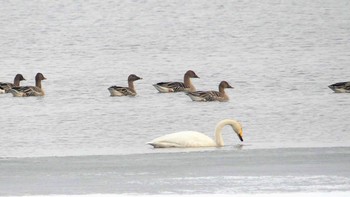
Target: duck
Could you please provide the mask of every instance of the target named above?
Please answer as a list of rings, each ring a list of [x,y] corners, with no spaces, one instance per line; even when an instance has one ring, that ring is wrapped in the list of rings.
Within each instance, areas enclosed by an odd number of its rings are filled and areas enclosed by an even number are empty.
[[[191,78],[199,78],[194,71],[190,70],[188,70],[184,75],[184,82],[160,82],[152,85],[161,93],[178,92],[192,92],[197,90],[193,84],[192,85]]]
[[[9,93],[9,91],[11,88],[20,86],[20,81],[26,80],[25,79],[22,74],[16,74],[15,78],[14,79],[14,83],[2,82],[0,82],[0,94],[1,92],[5,93]]]
[[[346,82],[340,82],[327,86],[331,89],[336,93],[350,93],[350,81]]]
[[[142,78],[134,74],[130,74],[128,77],[128,87],[114,86],[109,87],[108,89],[110,93],[111,96],[136,96],[137,94],[134,85],[134,81],[141,80]]]
[[[226,94],[225,89],[226,88],[233,88],[231,89],[235,88],[233,87],[226,81],[221,81],[219,85],[219,91],[198,91],[185,93],[193,100],[191,101],[205,101],[203,102],[210,101],[215,101],[226,102],[229,100],[229,96]]]
[[[243,133],[241,123],[233,119],[224,119],[217,123],[214,134],[215,138],[213,139],[204,134],[200,132],[194,131],[182,131],[165,135],[154,139],[150,142],[146,143],[156,148],[178,148],[211,147],[224,147],[224,142],[222,136],[222,131],[223,127],[227,125],[231,126],[234,131],[237,135],[239,139],[243,142]]]
[[[43,90],[41,82],[43,81],[41,80],[46,80],[46,79],[42,73],[37,73],[35,77],[35,86],[25,86],[13,87],[9,92],[15,97],[20,97],[39,96],[44,96],[45,94],[44,90]]]

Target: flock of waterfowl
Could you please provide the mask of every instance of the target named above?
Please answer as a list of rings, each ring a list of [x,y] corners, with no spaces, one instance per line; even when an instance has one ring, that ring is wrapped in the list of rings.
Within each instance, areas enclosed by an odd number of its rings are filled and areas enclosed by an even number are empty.
[[[0,82],[0,93],[12,93],[14,97],[19,97],[38,96],[43,96],[46,94],[45,93],[42,88],[41,81],[46,79],[42,73],[37,73],[37,75],[35,77],[35,82],[36,80],[35,86],[20,86],[20,82],[26,79],[20,74],[17,74],[14,79],[14,83],[8,83]]]
[[[184,92],[194,101],[218,101],[222,102],[230,100],[225,91],[225,88],[234,88],[227,83],[229,82],[223,81],[219,84],[219,91],[196,91],[195,86],[191,83],[191,78],[199,78],[194,71],[188,70],[184,75],[184,82],[160,82],[152,85],[161,93],[180,92]],[[130,74],[128,78],[128,87],[114,86],[109,87],[108,89],[110,92],[111,96],[134,96],[137,94],[133,82],[142,79],[134,74]]]
[[[243,140],[243,133],[241,124],[237,121],[232,119],[225,119],[218,123],[215,130],[215,138],[214,140],[200,132],[192,131],[183,131],[165,135],[157,138],[147,143],[155,148],[186,147],[217,147],[224,146],[224,142],[222,136],[222,128],[227,125],[230,125],[242,142]],[[193,84],[191,82],[191,78],[199,78],[194,71],[190,70],[184,74],[184,82],[160,82],[153,85],[160,93],[179,92],[184,92],[194,101],[218,101],[222,102],[230,100],[228,96],[225,92],[225,88],[233,88],[227,81],[221,81],[219,85],[219,91],[197,91]],[[11,93],[15,97],[40,96],[44,96],[45,94],[42,86],[41,81],[46,79],[42,73],[37,73],[35,77],[35,86],[20,86],[20,82],[25,79],[21,74],[17,74],[14,79],[14,83],[4,83],[0,82],[0,93]],[[108,88],[111,96],[134,96],[137,94],[134,86],[134,82],[143,78],[131,73],[128,78],[128,87],[112,86]],[[337,93],[350,93],[350,82],[340,82],[327,86]]]
[[[223,146],[224,142],[222,138],[222,128],[226,125],[230,125],[236,133],[241,141],[243,141],[243,132],[240,123],[231,119],[227,119],[219,122],[216,127],[215,132],[215,140],[212,139],[202,133],[194,131],[186,131],[169,134],[155,139],[147,144],[151,145],[156,148],[185,147],[200,147]],[[184,75],[184,82],[160,82],[153,85],[160,93],[179,92],[184,92],[194,101],[228,101],[229,97],[225,92],[225,88],[233,88],[228,82],[222,81],[219,85],[219,91],[197,91],[191,81],[191,78],[199,78],[194,71],[188,70]],[[0,83],[0,93],[11,93],[15,97],[40,96],[44,96],[45,94],[42,86],[41,81],[46,79],[42,73],[38,73],[35,77],[35,86],[20,86],[20,82],[25,79],[21,74],[17,74],[14,79],[14,83]],[[143,78],[131,73],[128,78],[128,87],[112,86],[108,88],[111,96],[134,96],[137,94],[135,89],[134,82]]]
[[[191,78],[199,78],[194,71],[188,70],[184,75],[184,82],[160,82],[152,85],[161,93],[178,92],[184,92],[194,101],[219,101],[223,102],[229,100],[229,98],[225,91],[226,88],[234,88],[226,81],[221,81],[219,85],[219,91],[196,91],[195,86],[191,83]],[[46,79],[42,73],[37,73],[35,77],[35,86],[20,86],[20,82],[26,79],[21,74],[17,74],[14,79],[14,83],[4,82],[0,82],[0,94],[5,93],[12,93],[14,97],[40,96],[44,96],[45,93],[42,87],[41,81]],[[142,79],[142,78],[134,74],[130,74],[128,78],[128,87],[112,86],[108,88],[111,96],[134,96],[137,94],[135,89],[134,82],[135,81]],[[350,93],[350,81],[346,82],[341,82],[330,85],[328,87],[337,93]]]
[[[160,93],[180,92],[184,92],[194,101],[219,101],[223,102],[229,100],[229,98],[225,91],[225,88],[234,88],[227,82],[222,80],[219,86],[219,91],[196,91],[196,89],[192,83],[190,78],[199,78],[194,71],[188,70],[184,75],[184,82],[160,82],[153,85]],[[20,82],[25,79],[21,74],[17,74],[14,79],[14,83],[8,83],[0,82],[0,93],[11,93],[15,97],[41,96],[45,95],[41,82],[46,79],[42,73],[37,73],[35,77],[35,86],[20,86]],[[134,96],[137,94],[135,89],[134,82],[143,78],[131,73],[128,78],[128,87],[116,86],[112,86],[108,88],[111,96]]]

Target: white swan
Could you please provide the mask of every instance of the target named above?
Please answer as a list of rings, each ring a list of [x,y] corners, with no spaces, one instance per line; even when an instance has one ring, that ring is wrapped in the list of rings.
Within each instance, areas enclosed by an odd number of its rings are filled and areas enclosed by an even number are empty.
[[[243,141],[243,134],[241,125],[238,121],[231,119],[225,119],[221,121],[216,125],[215,134],[215,141],[209,137],[202,133],[194,131],[185,131],[169,134],[156,138],[147,144],[151,145],[155,148],[168,148],[175,147],[179,148],[192,147],[220,147],[224,146],[224,142],[222,136],[222,128],[227,125],[230,125],[238,136],[241,141]]]

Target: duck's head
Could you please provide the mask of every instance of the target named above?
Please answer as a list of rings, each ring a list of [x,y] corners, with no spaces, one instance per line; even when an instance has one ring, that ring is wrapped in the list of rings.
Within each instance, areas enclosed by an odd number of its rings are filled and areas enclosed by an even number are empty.
[[[15,76],[15,80],[22,81],[23,80],[27,80],[21,75],[23,74],[18,74]]]
[[[219,88],[233,88],[231,89],[235,88],[233,87],[226,81],[221,81],[219,85]]]
[[[42,73],[37,73],[35,79],[37,80],[35,81],[42,80],[46,80],[46,79]]]
[[[143,78],[136,76],[138,75],[133,74],[129,75],[128,80],[129,81],[136,81],[141,79]]]
[[[190,78],[199,78],[194,71],[190,70],[189,70],[185,73],[185,77],[186,76]]]

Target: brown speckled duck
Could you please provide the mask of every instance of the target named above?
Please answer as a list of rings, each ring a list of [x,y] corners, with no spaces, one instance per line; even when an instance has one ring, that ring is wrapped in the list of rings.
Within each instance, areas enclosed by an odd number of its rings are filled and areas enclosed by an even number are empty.
[[[45,93],[42,87],[41,81],[46,79],[42,73],[37,73],[35,77],[35,82],[36,80],[35,86],[24,86],[14,87],[8,91],[12,93],[14,97],[19,97],[38,96],[44,96],[45,94]]]
[[[152,85],[161,93],[176,92],[191,92],[196,91],[196,89],[191,82],[191,78],[199,78],[194,71],[190,70],[188,70],[184,75],[184,82],[160,82],[156,84]]]
[[[229,100],[229,98],[225,91],[225,88],[233,88],[229,83],[225,81],[221,81],[219,85],[219,91],[198,91],[185,93],[194,101],[216,101],[225,102]]]
[[[350,93],[350,81],[346,82],[341,82],[330,85],[328,87],[334,91],[336,93]]]
[[[135,96],[137,94],[134,85],[134,81],[136,81],[141,79],[143,78],[136,76],[138,75],[132,74],[128,76],[128,87],[114,86],[109,87],[108,89],[112,97],[113,96]]]
[[[25,80],[25,78],[21,75],[23,74],[17,74],[14,79],[14,83],[0,82],[0,93],[9,93],[9,91],[11,88],[20,86],[20,81]]]

